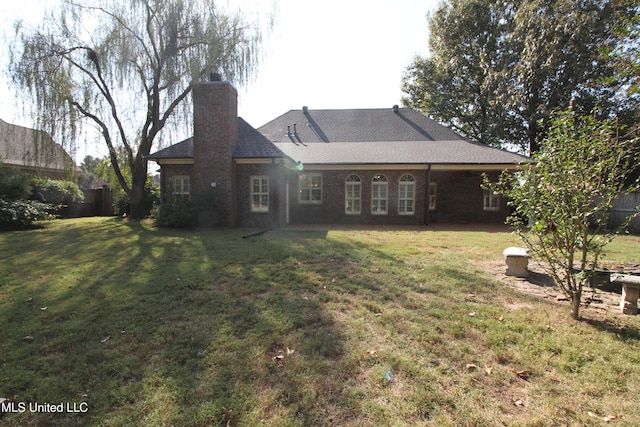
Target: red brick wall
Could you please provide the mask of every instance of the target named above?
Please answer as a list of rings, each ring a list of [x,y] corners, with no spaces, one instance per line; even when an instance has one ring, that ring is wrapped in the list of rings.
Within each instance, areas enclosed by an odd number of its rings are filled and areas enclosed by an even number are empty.
[[[238,138],[237,99],[237,93],[234,87],[228,82],[221,82],[217,81],[198,83],[193,90],[194,116],[194,161],[192,191],[193,197],[206,197],[214,192],[217,203],[217,213],[209,212],[203,212],[200,218],[202,225],[221,225],[234,226],[236,214],[235,209],[235,186],[234,167],[232,159],[233,149]],[[216,187],[211,187],[214,182]]]
[[[275,164],[241,164],[236,166],[237,178],[237,204],[238,220],[236,225],[246,227],[265,228],[275,226],[284,226],[286,222],[285,213],[286,204],[285,183],[285,177],[286,173],[283,166]],[[269,176],[269,212],[251,212],[251,176]]]
[[[397,225],[419,225],[431,222],[480,223],[502,223],[509,212],[505,201],[501,199],[501,208],[497,211],[485,211],[483,207],[484,193],[481,187],[483,180],[480,171],[430,171],[430,182],[437,183],[436,210],[429,211],[428,218],[426,214],[427,176],[429,172],[422,170],[405,170],[401,171],[380,169],[373,171],[320,171],[306,170],[305,173],[321,173],[323,178],[323,202],[318,205],[298,203],[298,174],[292,174],[290,192],[292,224],[317,223],[327,223]],[[416,181],[415,215],[398,215],[398,186],[400,177],[406,174],[413,175]],[[372,178],[378,174],[384,174],[388,180],[388,213],[384,215],[375,215],[371,213]],[[353,173],[361,178],[362,200],[361,213],[356,215],[345,214],[345,179]],[[497,181],[498,173],[489,173],[492,179]]]
[[[509,212],[505,200],[501,200],[500,210],[496,211],[485,211],[483,206],[484,198],[484,193],[481,187],[483,179],[480,171],[431,171],[431,182],[435,182],[437,186],[437,195],[436,210],[430,212],[430,218],[432,222],[471,223],[503,223]],[[488,174],[491,180],[497,181],[499,173],[493,172]]]
[[[190,176],[193,180],[193,165],[187,164],[183,165],[161,165],[161,179],[160,183],[161,193],[161,198],[162,202],[168,201],[172,191],[172,182],[171,178],[174,176]]]
[[[400,171],[379,169],[381,170],[351,171],[322,171],[323,181],[323,199],[322,204],[318,205],[299,203],[298,196],[298,174],[292,174],[291,183],[291,223],[332,223],[386,225],[384,224],[416,225],[425,224],[425,196],[426,170],[406,170]],[[411,215],[398,215],[398,187],[400,177],[406,174],[413,175],[416,181],[415,213]],[[372,182],[374,175],[383,174],[388,178],[388,212],[385,216],[372,214],[371,204]],[[361,178],[362,206],[361,213],[355,215],[345,214],[345,181],[348,176],[354,174]],[[312,170],[305,170],[305,173],[317,173]]]

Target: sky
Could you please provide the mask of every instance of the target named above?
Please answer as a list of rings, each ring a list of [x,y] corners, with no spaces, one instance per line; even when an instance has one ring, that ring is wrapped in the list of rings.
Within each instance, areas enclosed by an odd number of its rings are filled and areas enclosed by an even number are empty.
[[[267,34],[262,48],[263,58],[252,81],[242,86],[238,86],[238,115],[257,128],[290,110],[307,106],[311,109],[387,108],[402,102],[401,80],[403,72],[416,55],[428,56],[428,35],[427,14],[438,6],[440,0],[325,0],[319,1],[297,0],[278,0],[274,28]],[[39,20],[47,0],[21,0],[17,2],[3,2],[0,6],[0,21],[5,35],[16,19]],[[7,54],[2,51],[0,61],[0,118],[7,122],[30,127],[32,123],[29,118],[21,116],[15,102],[16,94],[9,91],[6,74]],[[75,159],[79,162],[87,155],[101,157],[107,152],[98,142],[78,149]],[[221,0],[229,7],[239,4],[249,8],[272,7],[266,0]]]

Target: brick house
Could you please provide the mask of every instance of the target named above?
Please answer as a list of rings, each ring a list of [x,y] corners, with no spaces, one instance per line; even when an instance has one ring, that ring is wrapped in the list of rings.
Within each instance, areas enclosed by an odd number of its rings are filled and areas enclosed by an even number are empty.
[[[256,129],[237,116],[237,92],[231,84],[216,77],[215,81],[199,83],[193,89],[194,117],[193,137],[150,155],[160,165],[162,198],[185,197],[207,206],[201,214],[201,224],[256,227],[282,226],[288,224],[322,223],[419,225],[434,222],[502,223],[508,213],[507,202],[481,188],[483,172],[496,180],[502,171],[512,169],[529,158],[471,141],[413,110],[401,108],[344,110],[292,110]]]

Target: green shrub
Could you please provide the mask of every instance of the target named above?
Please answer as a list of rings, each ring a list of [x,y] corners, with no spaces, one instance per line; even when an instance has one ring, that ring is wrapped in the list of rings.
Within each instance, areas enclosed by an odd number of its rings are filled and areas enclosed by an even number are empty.
[[[173,197],[168,201],[154,208],[152,212],[152,217],[155,221],[156,225],[163,227],[188,228],[193,227],[197,225],[197,212],[193,205],[187,200],[181,197]]]
[[[76,183],[70,181],[60,180],[55,180],[47,178],[34,178],[32,182],[33,187],[38,189],[44,198],[45,201],[54,205],[67,205],[76,202],[80,202],[84,199],[84,195]]]
[[[7,200],[16,200],[25,199],[29,196],[32,187],[31,182],[32,176],[28,174],[15,170],[0,167],[0,198]]]
[[[14,200],[12,201],[0,199],[0,230],[10,230],[27,228],[33,225],[33,222],[42,220],[53,219],[53,216],[49,213],[50,205],[36,201],[26,200]]]

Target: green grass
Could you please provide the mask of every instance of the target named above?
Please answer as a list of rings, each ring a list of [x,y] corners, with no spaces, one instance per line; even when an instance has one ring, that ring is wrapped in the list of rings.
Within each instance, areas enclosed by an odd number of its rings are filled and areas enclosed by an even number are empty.
[[[604,416],[615,416],[610,425],[640,425],[640,317],[582,311],[583,322],[571,321],[569,307],[515,293],[478,266],[484,261],[502,260],[502,249],[519,243],[512,234],[452,231],[357,231],[299,232],[278,230],[245,240],[248,230],[175,231],[103,218],[53,221],[43,229],[0,234],[0,396],[22,402],[87,404],[87,413],[8,413],[0,420],[4,425],[119,426],[218,426],[314,426],[318,425],[365,426],[488,426],[605,425]],[[622,236],[610,246],[608,260],[640,262],[640,237]]]

